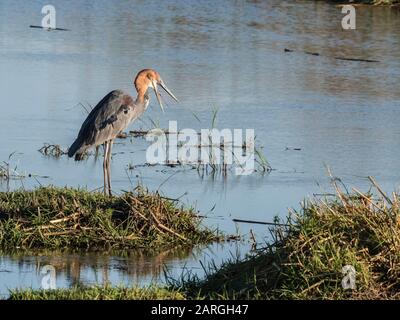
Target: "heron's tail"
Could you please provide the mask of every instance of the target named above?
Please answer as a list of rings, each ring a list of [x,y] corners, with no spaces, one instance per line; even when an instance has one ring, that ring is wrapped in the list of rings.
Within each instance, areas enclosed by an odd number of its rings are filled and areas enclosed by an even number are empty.
[[[72,157],[75,156],[75,161],[79,161],[82,160],[85,152],[85,149],[84,149],[80,140],[81,139],[76,139],[72,145],[70,147],[68,151],[68,157]]]

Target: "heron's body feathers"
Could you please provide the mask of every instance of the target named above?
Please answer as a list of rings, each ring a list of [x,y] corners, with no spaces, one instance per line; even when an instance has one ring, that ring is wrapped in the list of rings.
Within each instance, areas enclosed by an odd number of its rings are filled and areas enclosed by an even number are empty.
[[[134,101],[131,96],[120,90],[114,90],[107,94],[91,111],[82,125],[80,130],[76,139],[69,149],[68,154],[69,158],[75,156],[75,160],[80,160],[84,152],[88,149],[102,144],[105,142],[116,138],[119,133],[127,128],[129,124],[140,116],[144,111],[148,104],[148,99],[141,101]]]

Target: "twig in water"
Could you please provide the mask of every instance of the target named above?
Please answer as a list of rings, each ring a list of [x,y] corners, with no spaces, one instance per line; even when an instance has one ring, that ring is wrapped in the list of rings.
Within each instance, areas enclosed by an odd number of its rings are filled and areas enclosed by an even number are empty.
[[[377,60],[358,58],[351,58],[335,56],[327,56],[325,57],[332,58],[338,60],[350,61],[359,62],[363,62],[376,63],[381,62]],[[320,53],[316,52],[304,51],[298,51],[300,52],[311,55],[316,56],[321,56]],[[284,52],[295,52],[295,50],[284,48]]]
[[[235,218],[231,220],[235,222],[246,223],[259,224],[268,225],[279,226],[283,226],[287,227],[289,226],[288,224],[284,224],[273,222],[265,222],[261,221],[247,220],[237,219]]]
[[[32,28],[43,29],[49,31],[70,31],[69,29],[63,28],[54,28],[39,26],[35,25],[31,25],[28,27]]]

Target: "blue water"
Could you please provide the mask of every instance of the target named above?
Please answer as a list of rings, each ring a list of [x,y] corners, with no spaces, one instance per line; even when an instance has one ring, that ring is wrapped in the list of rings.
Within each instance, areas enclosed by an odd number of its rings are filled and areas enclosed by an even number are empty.
[[[238,229],[246,236],[252,228],[261,242],[267,234],[265,226],[232,223],[232,218],[272,221],[274,215],[286,216],[288,207],[296,207],[305,196],[331,191],[326,165],[350,187],[368,188],[367,175],[375,176],[385,190],[392,191],[399,187],[400,143],[399,77],[400,73],[400,13],[399,9],[357,7],[357,29],[347,31],[341,30],[341,8],[319,1],[180,1],[172,3],[167,1],[51,1],[57,11],[57,26],[71,31],[45,31],[28,27],[41,24],[42,1],[2,0],[0,4],[0,161],[7,161],[23,178],[6,182],[0,180],[0,189],[33,188],[40,185],[79,186],[95,189],[102,186],[102,163],[91,158],[79,164],[64,156],[58,159],[44,156],[37,151],[46,143],[58,144],[65,149],[72,143],[86,114],[78,103],[95,105],[111,89],[123,89],[134,95],[133,80],[138,71],[147,67],[155,68],[180,100],[179,104],[167,99],[166,113],[161,113],[152,94],[149,108],[141,120],[131,125],[129,129],[152,128],[152,121],[166,129],[169,120],[177,120],[179,128],[210,128],[213,108],[218,108],[217,128],[250,128],[255,130],[258,145],[274,170],[266,175],[235,176],[229,173],[227,179],[198,176],[197,171],[179,168],[141,167],[132,171],[126,170],[130,164],[142,164],[148,143],[145,139],[117,140],[112,163],[113,189],[116,193],[131,188],[140,182],[153,190],[158,189],[170,197],[181,197],[182,201],[206,213],[216,206],[206,223],[231,233]],[[0,264],[0,292],[4,293],[8,287],[37,285],[37,276],[25,277],[17,258],[3,255]],[[197,257],[172,260],[171,265],[178,265],[185,261],[207,260],[207,254],[201,250]],[[336,60],[335,56],[375,59],[380,63],[355,62]],[[25,265],[36,271],[38,256],[27,256]],[[154,273],[150,267],[148,274],[129,278],[131,282],[152,278]],[[214,255],[222,260],[232,254],[229,246]],[[118,283],[127,273],[114,270],[113,283]],[[72,283],[61,273],[59,281],[64,287]],[[320,56],[306,55],[302,51],[319,51]],[[83,267],[81,277],[88,277],[89,271]],[[147,257],[149,266],[155,264],[153,257]],[[285,54],[285,47],[296,51]],[[240,252],[245,253],[248,248],[245,244]]]

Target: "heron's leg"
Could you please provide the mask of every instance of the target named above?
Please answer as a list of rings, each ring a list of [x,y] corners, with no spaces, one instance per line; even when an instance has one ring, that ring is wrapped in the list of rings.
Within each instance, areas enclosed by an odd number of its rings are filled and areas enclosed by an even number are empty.
[[[104,153],[103,170],[104,188],[104,194],[107,195],[107,156],[108,146],[108,142],[105,142],[104,145]]]
[[[112,196],[111,187],[111,160],[112,150],[113,140],[109,140],[108,143],[108,148],[107,165],[107,172],[108,188],[109,196]]]

